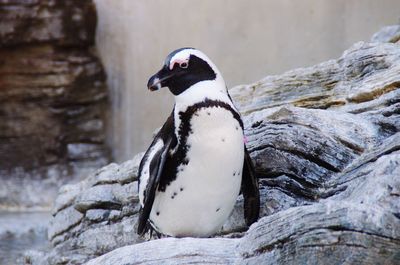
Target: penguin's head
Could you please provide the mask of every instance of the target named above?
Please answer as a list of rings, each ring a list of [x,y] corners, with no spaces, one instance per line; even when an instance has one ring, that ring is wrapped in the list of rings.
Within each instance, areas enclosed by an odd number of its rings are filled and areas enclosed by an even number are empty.
[[[147,85],[149,90],[154,91],[166,86],[175,96],[179,95],[186,90],[196,84],[203,81],[223,81],[217,68],[207,56],[200,51],[193,48],[181,48],[170,53],[167,57],[162,68],[150,78]]]

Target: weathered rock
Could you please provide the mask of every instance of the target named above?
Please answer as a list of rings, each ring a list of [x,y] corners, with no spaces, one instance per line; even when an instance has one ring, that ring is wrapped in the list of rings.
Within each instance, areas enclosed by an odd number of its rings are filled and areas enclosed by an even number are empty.
[[[59,235],[69,230],[78,224],[79,224],[83,217],[83,215],[72,207],[68,207],[57,214],[49,226],[48,233],[48,237],[51,239],[58,235]]]
[[[346,187],[344,191],[313,204],[290,208],[265,217],[251,227],[244,237],[227,241],[218,238],[210,239],[163,239],[129,246],[117,249],[98,258],[91,260],[86,264],[155,264],[161,260],[166,264],[185,264],[189,261],[204,264],[263,264],[267,262],[273,264],[341,264],[345,262],[351,264],[399,264],[400,250],[400,181],[398,177],[400,173],[400,150],[389,154],[383,155],[373,162],[367,162],[358,168],[359,176],[354,176],[354,169],[339,178],[344,182],[337,185]],[[396,136],[397,148],[400,147],[400,138]]]
[[[91,171],[109,162],[109,153],[105,143],[105,124],[107,104],[107,90],[105,84],[105,76],[100,62],[92,50],[96,20],[96,14],[92,1],[78,1],[0,0],[0,177],[2,184],[0,188],[0,209],[50,208],[60,186],[71,181],[80,179]]]
[[[354,177],[345,184],[349,187],[345,191],[314,204],[310,205],[291,208],[263,218],[257,223],[253,225],[243,238],[226,241],[219,239],[165,239],[124,247],[111,252],[89,262],[86,264],[153,264],[160,260],[167,264],[186,264],[184,260],[190,258],[196,252],[195,261],[205,264],[215,263],[232,264],[263,264],[267,262],[273,264],[342,264],[346,262],[350,264],[399,264],[400,224],[399,212],[400,198],[399,193],[400,181],[397,177],[400,173],[400,152],[384,155],[374,162],[364,164],[360,170],[366,174],[355,178],[353,173],[346,173]],[[174,253],[173,249],[182,249]],[[224,262],[219,261],[227,257]]]
[[[133,245],[120,248],[96,259],[89,261],[86,265],[105,264],[160,264],[160,262],[163,264],[234,264],[238,259],[237,255],[235,251],[238,241],[237,239],[223,239],[219,238],[205,239],[200,239],[184,238],[180,239],[172,238],[167,238],[162,240],[146,242],[141,244]],[[162,260],[156,260],[157,256],[162,258]],[[163,247],[161,249],[159,243],[163,243]],[[184,248],[185,252],[181,252]]]
[[[96,24],[96,13],[94,5],[91,1],[81,1],[77,0],[69,1],[47,0],[0,0],[0,47],[12,46],[26,44],[51,42],[57,45],[70,46],[85,46],[94,44],[94,32]]]
[[[211,264],[400,264],[400,155],[400,46],[396,44],[375,42],[371,43],[358,43],[345,52],[341,58],[307,68],[293,70],[282,75],[268,77],[254,84],[235,87],[229,91],[243,114],[248,142],[248,147],[255,164],[260,181],[262,207],[261,212],[262,218],[247,231],[243,221],[242,199],[240,195],[232,214],[216,238],[202,239],[189,238],[181,239],[165,238],[142,243],[135,233],[138,207],[136,184],[137,168],[141,155],[121,166],[114,164],[105,167],[82,182],[68,188],[59,198],[55,211],[55,220],[67,207],[73,207],[84,215],[79,224],[50,239],[55,247],[40,262],[52,264],[74,264],[86,261],[90,264],[185,264],[190,263]]]
[[[371,39],[372,42],[380,42],[384,43],[387,42],[391,43],[395,43],[400,41],[400,25],[391,25],[393,26],[388,26],[383,28],[378,32],[373,35]]]
[[[88,178],[78,183],[65,185],[60,190],[60,194],[56,201],[53,211],[54,218],[50,223],[48,230],[48,238],[54,246],[50,255],[34,252],[28,252],[26,259],[34,264],[61,264],[65,262],[72,264],[81,264],[91,257],[95,257],[119,247],[143,241],[138,235],[132,232],[137,222],[137,214],[139,210],[137,188],[137,177],[138,165],[143,154],[139,154],[135,158],[120,165],[110,164],[90,174]]]

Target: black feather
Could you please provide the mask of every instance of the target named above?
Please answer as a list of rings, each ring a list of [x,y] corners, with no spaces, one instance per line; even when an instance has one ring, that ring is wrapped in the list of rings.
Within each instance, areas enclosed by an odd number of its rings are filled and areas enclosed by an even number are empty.
[[[258,181],[256,177],[254,167],[250,156],[245,145],[244,150],[244,162],[242,178],[241,189],[243,194],[244,200],[244,217],[247,225],[249,226],[253,223],[257,221],[259,217],[260,201],[260,197],[258,185]]]

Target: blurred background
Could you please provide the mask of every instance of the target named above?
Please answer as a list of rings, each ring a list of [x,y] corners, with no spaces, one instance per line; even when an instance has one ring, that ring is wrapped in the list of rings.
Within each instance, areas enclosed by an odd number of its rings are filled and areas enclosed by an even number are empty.
[[[268,75],[279,74],[294,68],[309,66],[341,55],[343,51],[358,41],[369,41],[372,35],[384,26],[398,24],[400,16],[400,0],[302,0],[233,1],[223,0],[186,1],[182,0],[163,1],[159,0],[138,1],[128,0],[0,0],[0,264],[8,264],[11,258],[30,248],[47,248],[46,227],[59,188],[64,184],[77,182],[98,168],[113,161],[120,162],[130,159],[149,145],[154,131],[163,124],[173,107],[173,98],[167,89],[150,94],[146,87],[148,78],[160,68],[167,54],[177,48],[189,46],[197,48],[206,53],[220,69],[229,87],[254,82]]]

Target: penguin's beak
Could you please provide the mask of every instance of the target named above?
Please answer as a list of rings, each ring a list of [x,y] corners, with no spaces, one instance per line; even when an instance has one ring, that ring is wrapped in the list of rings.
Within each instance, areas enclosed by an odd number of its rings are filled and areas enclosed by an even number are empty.
[[[149,80],[147,86],[150,91],[154,91],[158,90],[162,87],[161,85],[161,81],[158,77],[157,74],[153,75]]]
[[[174,75],[168,71],[164,66],[163,68],[149,79],[147,86],[150,91],[154,91],[158,90],[163,87],[165,87],[165,82]]]

